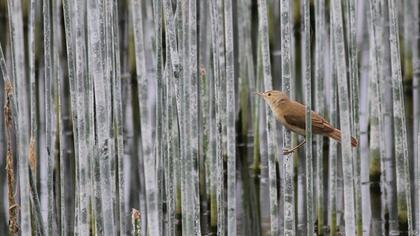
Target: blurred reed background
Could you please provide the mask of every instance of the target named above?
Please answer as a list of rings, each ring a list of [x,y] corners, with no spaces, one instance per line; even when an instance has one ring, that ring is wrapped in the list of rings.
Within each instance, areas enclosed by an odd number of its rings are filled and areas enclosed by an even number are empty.
[[[420,59],[420,2],[416,0],[174,0],[0,0],[0,105],[3,109],[0,124],[0,235],[147,235],[371,235],[418,235],[420,231]],[[282,148],[296,145],[301,138],[282,128],[263,101],[254,93],[272,89],[283,90],[292,98],[308,105],[344,132],[342,145],[318,136],[311,137],[311,127],[307,128],[308,144],[298,152],[283,157]],[[359,138],[359,148],[351,149],[349,135]]]

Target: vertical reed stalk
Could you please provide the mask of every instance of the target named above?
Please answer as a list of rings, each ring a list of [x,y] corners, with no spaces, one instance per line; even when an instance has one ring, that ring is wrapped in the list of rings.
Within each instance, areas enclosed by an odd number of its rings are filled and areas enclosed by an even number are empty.
[[[164,159],[163,145],[164,147],[163,140],[164,134],[163,127],[165,114],[163,112],[164,102],[164,85],[162,69],[163,71],[163,39],[162,30],[163,32],[162,23],[162,3],[163,2],[159,1],[154,4],[155,49],[154,59],[156,86],[156,97],[155,99],[156,103],[155,118],[156,116],[155,131],[155,152],[156,160],[155,164],[157,189],[157,196],[158,204],[157,213],[159,217],[163,217],[163,206],[164,198],[163,193],[164,185],[163,187],[164,181],[163,171],[164,165],[163,161]],[[163,232],[163,221],[158,221],[159,232]]]
[[[89,187],[92,183],[91,172],[92,169],[89,167],[93,165],[93,158],[87,159],[93,155],[93,153],[88,145],[92,143],[90,131],[92,130],[90,107],[88,103],[89,99],[89,92],[87,80],[86,53],[86,36],[84,26],[85,26],[84,22],[86,18],[86,7],[83,0],[74,5],[74,17],[73,19],[72,6],[69,2],[68,7],[68,11],[70,18],[68,21],[74,20],[74,28],[68,27],[74,30],[72,35],[75,37],[75,93],[76,106],[74,109],[77,115],[77,128],[78,152],[79,156],[78,161],[78,174],[77,174],[79,182],[79,205],[78,214],[79,212],[78,226],[79,234],[88,233],[94,223],[90,222],[93,219],[100,219],[100,215],[93,218],[93,214],[89,214],[90,209],[97,209],[96,204],[96,200],[93,196],[93,190]],[[67,38],[71,43],[71,38]]]
[[[291,61],[292,57],[291,52],[291,35],[292,37],[290,18],[290,0],[280,0],[280,7],[281,41],[281,49],[282,87],[282,91],[289,95],[293,99],[293,81],[291,70]],[[283,166],[284,174],[284,203],[284,235],[295,235],[295,230],[294,187],[294,172],[292,155],[288,155],[284,156]],[[284,127],[283,128],[283,148],[289,148],[291,144],[291,132]]]
[[[54,115],[52,111],[52,99],[53,97],[51,89],[51,84],[53,80],[54,74],[53,49],[53,40],[52,23],[51,18],[52,12],[50,4],[50,1],[45,0],[43,3],[43,9],[44,39],[44,54],[45,76],[44,88],[45,94],[45,121],[46,131],[45,129],[46,137],[46,146],[48,158],[47,164],[48,174],[47,186],[48,190],[48,206],[55,206],[54,200],[53,185],[54,174],[53,173],[53,164],[54,156],[53,143],[52,139],[53,135],[52,129],[53,125],[53,119]],[[57,224],[54,207],[50,207],[48,210],[48,234],[50,235],[56,233],[57,228]]]
[[[236,95],[235,90],[235,73],[234,62],[233,19],[233,0],[226,0],[224,5],[225,13],[225,37],[226,59],[226,83],[227,111],[227,170],[228,174],[227,183],[227,206],[228,214],[227,212],[228,226],[228,235],[237,235],[236,214],[236,135],[235,126],[236,116],[235,99]]]
[[[351,124],[351,133],[356,139],[360,140],[359,135],[359,80],[358,59],[358,55],[356,46],[356,21],[355,17],[356,0],[347,0],[347,8],[348,14],[346,14],[347,18],[348,25],[348,29],[347,29],[349,37],[348,48],[348,60],[350,72],[349,75],[350,86],[349,90],[350,94]],[[362,220],[361,195],[360,172],[360,155],[359,148],[355,148],[357,149],[353,149],[353,155],[354,179],[355,193],[356,233],[358,236],[362,236],[363,232],[363,224]]]
[[[30,102],[30,140],[28,158],[30,168],[29,171],[29,177],[31,196],[32,209],[33,209],[35,221],[33,224],[36,228],[36,230],[39,234],[44,235],[44,221],[42,220],[41,211],[38,192],[36,187],[36,183],[37,157],[37,121],[37,113],[36,109],[37,101],[36,91],[35,70],[35,30],[36,8],[36,0],[31,0],[30,5],[29,33],[28,38],[29,62],[29,71],[30,89],[29,87],[30,95],[29,94]]]
[[[222,214],[219,210],[222,203],[217,199],[218,173],[218,160],[222,158],[222,152],[221,145],[222,141],[221,124],[221,118],[219,104],[220,104],[219,99],[220,95],[219,84],[219,63],[218,56],[219,52],[218,41],[218,36],[219,26],[217,22],[218,14],[217,5],[216,0],[210,0],[210,6],[211,10],[210,11],[211,30],[212,42],[212,56],[213,66],[212,75],[214,83],[211,89],[212,95],[213,100],[215,100],[214,106],[215,120],[215,124],[211,130],[213,142],[215,143],[214,157],[212,159],[211,183],[210,198],[210,202],[211,206],[210,211],[210,223],[212,231],[216,229],[224,232],[224,226],[223,222],[219,222],[219,215]]]
[[[274,116],[268,107],[266,107],[266,130],[267,134],[268,158],[269,186],[270,205],[271,235],[279,235],[279,216],[277,191],[276,162],[276,145],[276,128]],[[267,13],[267,4],[266,0],[259,0],[258,4],[259,26],[259,34],[261,38],[262,61],[264,85],[264,89],[265,91],[273,89],[272,83],[270,58],[269,37]]]
[[[121,83],[121,73],[120,50],[118,11],[119,6],[117,1],[114,1],[112,9],[111,26],[112,45],[113,49],[112,53],[113,57],[113,66],[112,85],[114,120],[114,131],[116,139],[117,173],[118,182],[117,183],[118,198],[117,200],[118,204],[117,217],[116,221],[119,222],[119,229],[121,234],[126,233],[126,216],[125,195],[124,160],[124,146],[123,127],[122,106]]]
[[[372,227],[371,234],[380,235],[382,229],[379,224],[381,220],[381,198],[377,196],[380,191],[380,182],[382,166],[381,163],[380,136],[379,106],[379,85],[377,72],[375,44],[373,34],[370,37],[370,48],[373,50],[369,50],[370,71],[369,74],[369,91],[368,95],[370,103],[369,122],[370,122],[369,153],[370,160],[369,167],[370,193],[368,201],[370,202],[369,209],[364,210],[370,212],[371,222]],[[369,24],[372,30],[372,24]]]
[[[15,122],[16,116],[14,116],[16,113],[16,104],[13,98],[13,90],[12,83],[10,79],[6,70],[6,65],[1,44],[0,46],[0,69],[4,82],[4,86],[5,102],[3,110],[4,116],[5,126],[6,148],[6,170],[7,174],[8,204],[8,215],[9,213],[8,232],[12,235],[17,235],[18,231],[18,224],[17,220],[18,212],[18,206],[16,202],[14,194],[15,192],[14,187],[15,183],[14,174],[14,167],[12,139],[12,132],[16,126]]]
[[[419,24],[420,20],[420,3],[416,2],[413,7],[413,18],[414,22],[412,32],[416,32],[413,36],[412,48],[413,54],[413,114],[414,146],[413,144],[414,150],[415,166],[414,170],[415,180],[416,185],[415,186],[416,191],[415,198],[415,220],[416,218],[415,227],[416,233],[420,232],[420,167],[420,113],[420,28]],[[415,133],[417,129],[417,136]]]
[[[383,16],[381,13],[380,1],[369,1],[371,35],[372,39],[373,59],[371,62],[371,75],[374,82],[374,93],[378,94],[378,99],[379,103],[377,104],[380,114],[378,117],[380,136],[386,136],[389,131],[390,120],[387,118],[388,108],[386,100],[384,96],[386,89],[385,83],[382,79],[386,72],[385,68],[386,66],[384,56],[386,55],[385,46],[381,44],[384,40],[384,23]],[[395,204],[395,199],[393,191],[392,183],[386,184],[390,175],[389,171],[392,171],[391,161],[387,161],[389,156],[387,156],[389,148],[387,148],[390,140],[386,140],[381,138],[379,142],[381,176],[380,177],[381,184],[380,191],[383,193],[381,197],[381,220],[383,220],[387,211],[388,211],[390,223],[389,232],[394,232],[397,230],[396,215],[394,208]],[[381,224],[382,231],[386,234],[385,224]]]
[[[107,96],[107,83],[104,71],[103,62],[105,55],[101,49],[105,40],[101,36],[101,19],[103,12],[101,12],[101,6],[94,0],[87,2],[88,56],[88,61],[89,75],[93,82],[93,86],[95,117],[95,129],[97,133],[95,140],[96,151],[95,155],[94,176],[95,183],[97,186],[96,193],[99,198],[97,202],[102,208],[102,212],[97,212],[96,217],[102,217],[98,215],[102,213],[103,227],[103,234],[109,235],[114,233],[114,207],[112,203],[111,185],[110,150],[110,128],[111,120],[109,114],[109,100]],[[102,233],[100,224],[99,223],[98,233]]]
[[[306,170],[305,172],[306,176],[306,200],[307,234],[308,236],[313,235],[314,231],[313,196],[313,170],[312,147],[312,117],[311,84],[311,64],[310,23],[310,8],[309,1],[305,0],[303,3],[304,33],[302,43],[303,53],[302,61],[303,59],[303,73],[305,93],[305,115],[306,129],[305,131],[306,135],[306,143],[305,147],[306,153],[306,164],[305,162]],[[322,159],[319,155],[318,158]]]
[[[315,88],[315,109],[319,114],[324,115],[325,111],[324,80],[325,76],[323,60],[325,56],[325,24],[325,0],[317,0],[315,3],[315,78],[314,82]],[[316,210],[318,234],[321,234],[324,226],[324,195],[323,166],[324,162],[323,147],[323,137],[319,135],[315,137],[316,143]]]
[[[146,5],[137,0],[132,0],[132,11],[134,26],[135,51],[136,63],[136,69],[138,89],[138,97],[140,109],[140,120],[142,143],[142,152],[145,170],[144,177],[145,175],[146,205],[147,210],[145,216],[147,227],[147,231],[152,235],[159,235],[159,221],[157,195],[157,187],[155,167],[155,153],[153,145],[153,131],[151,127],[153,127],[153,114],[150,99],[151,95],[146,92],[148,89],[148,84],[150,80],[146,71],[146,56],[145,44],[146,36],[143,31],[143,20],[142,11],[137,10]]]
[[[192,204],[191,211],[192,209],[193,231],[194,235],[201,235],[200,218],[199,184],[198,164],[199,146],[198,140],[199,138],[199,134],[203,127],[199,127],[198,118],[199,107],[198,106],[200,99],[199,90],[198,55],[197,19],[197,4],[196,0],[189,0],[189,25],[188,29],[189,39],[189,66],[190,64],[189,73],[189,90],[188,94],[190,99],[190,105],[189,109],[190,113],[190,130],[189,134],[190,138],[190,148],[191,159],[189,160],[190,164],[191,192],[192,192],[190,205]]]
[[[168,233],[171,235],[175,234],[175,218],[176,204],[175,202],[176,190],[179,186],[179,180],[181,173],[179,170],[179,146],[176,145],[179,141],[178,125],[179,119],[177,111],[181,106],[179,86],[180,82],[181,64],[180,66],[179,57],[177,49],[177,39],[175,33],[175,25],[171,2],[167,0],[163,1],[163,9],[165,21],[166,35],[167,62],[166,69],[168,76],[167,107],[167,112],[169,116],[168,125],[169,134],[168,149],[168,165],[170,169],[168,171],[167,181],[169,211],[168,216]],[[180,9],[178,5],[176,9]]]
[[[329,202],[328,207],[328,224],[330,228],[330,236],[335,236],[337,231],[337,186],[338,182],[337,177],[337,172],[338,166],[337,162],[338,154],[338,147],[337,142],[330,142],[328,154],[329,154],[328,187],[328,198]],[[331,92],[329,99],[329,120],[332,125],[336,127],[338,122],[337,116],[337,70],[335,61],[334,40],[332,28],[333,28],[333,23],[331,19],[330,24],[330,29],[331,29],[329,37],[328,59],[331,64],[329,68],[328,75],[328,81],[330,86]]]
[[[339,98],[340,120],[342,135],[342,155],[343,161],[344,199],[345,230],[346,235],[350,236],[355,235],[355,211],[354,194],[353,171],[352,153],[350,128],[350,115],[349,92],[347,84],[347,71],[345,59],[345,50],[343,26],[342,7],[341,2],[333,1],[331,10],[332,12],[333,28],[335,51],[334,58],[337,64],[338,81],[338,94]]]
[[[22,3],[21,1],[8,1],[8,11],[10,19],[9,24],[11,35],[12,78],[14,85],[12,91],[16,100],[17,113],[16,131],[17,151],[19,175],[20,201],[20,210],[21,214],[20,221],[20,232],[25,235],[30,234],[31,230],[30,208],[29,187],[28,164],[28,159],[26,158],[28,154],[29,140],[30,133],[29,126],[28,96],[26,92],[28,87],[26,79],[25,60],[25,54],[23,26]]]
[[[411,194],[410,177],[408,163],[408,151],[407,136],[405,112],[402,83],[402,77],[400,59],[399,37],[398,34],[398,18],[395,0],[389,0],[388,2],[390,22],[390,44],[391,66],[392,81],[393,103],[394,134],[395,140],[395,148],[396,168],[397,184],[398,214],[399,222],[408,225],[408,234],[413,235],[411,199]]]

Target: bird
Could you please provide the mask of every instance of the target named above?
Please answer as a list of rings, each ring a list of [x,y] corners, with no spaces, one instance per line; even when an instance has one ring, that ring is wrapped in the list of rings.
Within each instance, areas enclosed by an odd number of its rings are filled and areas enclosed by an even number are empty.
[[[296,101],[290,100],[286,93],[276,90],[270,90],[263,92],[257,92],[256,94],[262,97],[269,106],[274,114],[276,119],[286,128],[289,130],[305,137],[306,135],[305,105],[302,104]],[[341,131],[333,126],[321,116],[312,110],[311,116],[312,124],[312,133],[329,137],[341,143]],[[284,155],[290,154],[306,143],[306,137],[302,142],[293,148],[287,148],[282,151]],[[358,146],[357,138],[351,137],[351,144],[354,148]]]

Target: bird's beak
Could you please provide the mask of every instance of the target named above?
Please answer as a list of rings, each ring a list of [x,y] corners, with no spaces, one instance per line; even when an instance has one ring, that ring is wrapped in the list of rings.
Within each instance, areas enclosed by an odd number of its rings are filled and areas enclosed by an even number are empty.
[[[257,92],[254,94],[261,96],[263,96],[263,93]]]

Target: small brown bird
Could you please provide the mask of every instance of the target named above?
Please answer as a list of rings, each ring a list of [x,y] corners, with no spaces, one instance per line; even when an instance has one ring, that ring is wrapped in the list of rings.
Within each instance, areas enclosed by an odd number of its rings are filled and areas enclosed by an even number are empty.
[[[306,123],[305,120],[305,106],[302,104],[295,101],[290,100],[287,95],[283,92],[275,90],[273,90],[260,93],[256,94],[263,97],[266,102],[274,113],[277,120],[284,126],[288,129],[298,134],[305,136]],[[322,117],[318,114],[312,110],[312,134],[318,134],[329,137],[341,142],[341,131],[330,124]],[[293,148],[284,150],[284,155],[290,154],[307,142],[305,138],[300,144]],[[355,147],[358,145],[358,141],[352,137],[351,142],[352,146]]]

